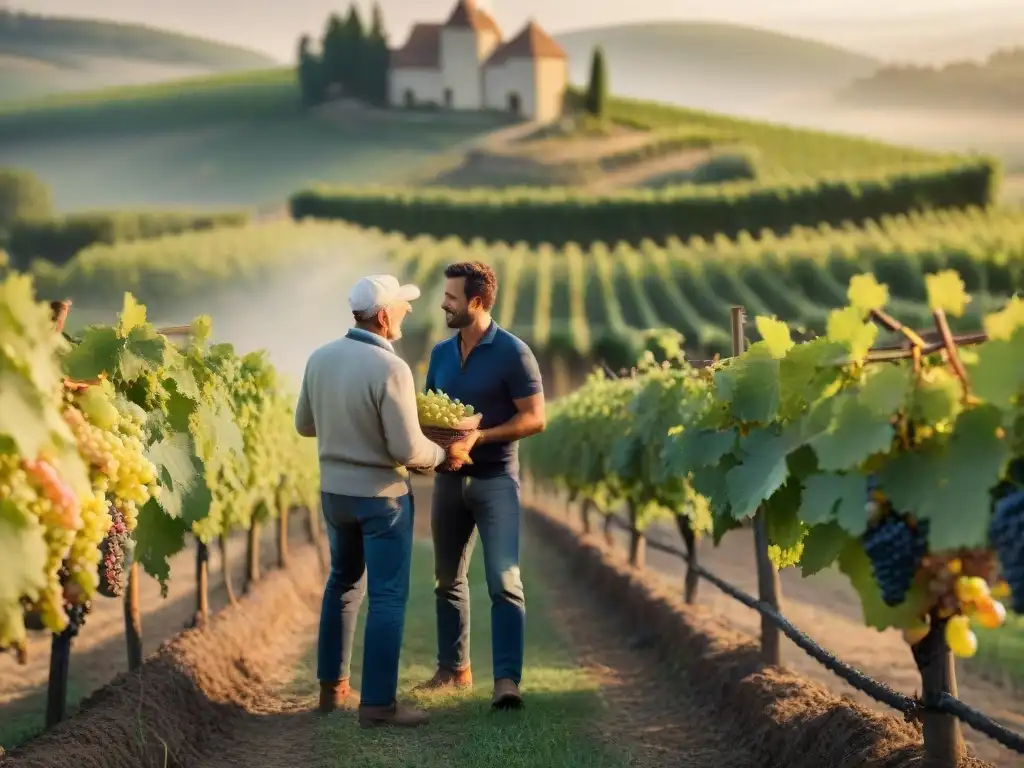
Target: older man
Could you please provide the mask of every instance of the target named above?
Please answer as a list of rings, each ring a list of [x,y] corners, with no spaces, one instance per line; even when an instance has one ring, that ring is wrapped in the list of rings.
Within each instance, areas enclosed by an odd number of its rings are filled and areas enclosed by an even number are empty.
[[[425,712],[396,703],[399,658],[409,586],[414,513],[407,468],[430,470],[451,456],[457,465],[468,456],[475,434],[446,451],[424,437],[418,422],[414,380],[409,366],[395,353],[391,342],[401,338],[401,323],[421,291],[414,285],[402,285],[391,275],[373,275],[357,282],[348,299],[356,325],[346,335],[315,350],[307,362],[295,415],[296,428],[301,435],[317,438],[321,480],[321,501],[330,544],[331,570],[323,597],[318,646],[318,676],[321,686],[320,711],[347,708],[355,695],[348,682],[357,614],[366,590],[371,598],[366,626],[359,721],[361,725],[419,726],[427,721]]]

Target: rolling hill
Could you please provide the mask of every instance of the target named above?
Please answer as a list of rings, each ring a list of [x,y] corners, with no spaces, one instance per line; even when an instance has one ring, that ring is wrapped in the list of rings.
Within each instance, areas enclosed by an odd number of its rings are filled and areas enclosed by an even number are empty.
[[[875,71],[880,62],[868,55],[798,37],[736,24],[665,21],[589,28],[563,33],[555,37],[569,55],[571,80],[579,85],[587,81],[591,51],[595,45],[602,45],[610,69],[612,90],[632,96],[686,104],[696,108],[749,113],[793,99],[834,89]]]
[[[244,48],[140,25],[94,20],[41,16],[0,10],[0,101],[12,101],[63,92],[86,90],[112,86],[154,82],[204,74],[265,68],[278,63],[269,56]]]

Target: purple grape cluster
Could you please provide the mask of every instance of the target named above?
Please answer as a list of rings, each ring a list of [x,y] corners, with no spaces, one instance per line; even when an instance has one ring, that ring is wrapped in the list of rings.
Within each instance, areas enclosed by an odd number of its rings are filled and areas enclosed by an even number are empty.
[[[129,536],[123,515],[117,508],[111,505],[108,509],[113,522],[106,536],[100,545],[102,558],[100,566],[100,583],[99,592],[108,597],[118,597],[122,595],[124,590],[124,573],[126,562],[126,555],[129,542]]]
[[[904,516],[890,513],[864,534],[862,539],[865,551],[871,561],[874,577],[880,588],[883,600],[887,606],[896,606],[904,601],[928,548],[927,538],[928,528],[927,521],[921,521],[913,528]]]
[[[1011,589],[1011,609],[1017,613],[1024,613],[1024,489],[1012,482],[1004,482],[995,491],[993,509],[988,531],[990,543],[999,561],[1002,575]],[[1011,476],[1018,481],[1024,467],[1024,463],[1016,459],[1011,466]]]

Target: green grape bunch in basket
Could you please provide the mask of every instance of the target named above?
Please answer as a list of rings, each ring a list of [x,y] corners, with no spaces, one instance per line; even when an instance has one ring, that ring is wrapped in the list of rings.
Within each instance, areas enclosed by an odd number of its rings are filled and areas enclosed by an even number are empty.
[[[447,450],[453,443],[465,438],[479,427],[482,415],[474,412],[473,406],[462,403],[457,399],[451,399],[446,393],[431,390],[417,394],[418,419],[424,435],[433,442]],[[452,471],[451,461],[447,460],[435,469],[440,472]],[[464,463],[472,463],[468,460]]]

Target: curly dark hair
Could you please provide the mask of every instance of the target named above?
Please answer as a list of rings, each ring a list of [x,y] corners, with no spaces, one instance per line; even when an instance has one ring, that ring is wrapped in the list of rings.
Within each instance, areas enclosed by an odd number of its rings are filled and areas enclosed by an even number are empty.
[[[490,311],[495,302],[498,287],[496,275],[490,266],[478,261],[471,262],[460,262],[449,265],[444,271],[444,277],[449,278],[465,278],[464,288],[467,300],[471,300],[475,297],[480,297],[484,311]]]

